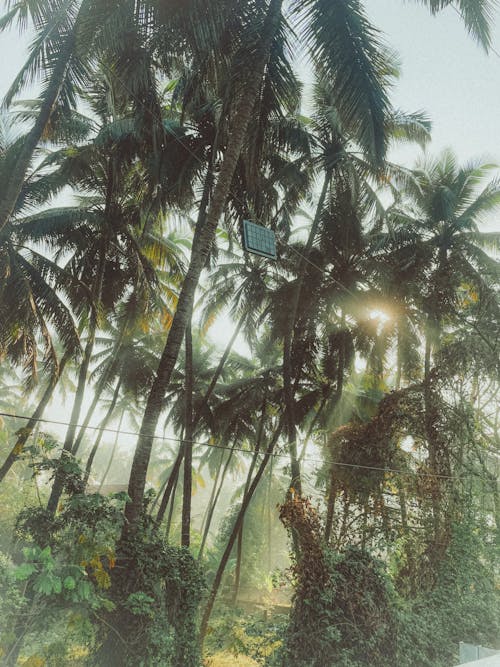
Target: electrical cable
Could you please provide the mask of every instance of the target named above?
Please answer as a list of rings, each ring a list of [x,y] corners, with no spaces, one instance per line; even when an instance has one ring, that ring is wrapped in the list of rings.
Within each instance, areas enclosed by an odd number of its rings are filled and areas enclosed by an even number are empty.
[[[330,465],[335,466],[392,473],[410,476],[447,479],[456,481],[467,479],[471,477],[488,481],[488,479],[471,473],[459,476],[406,470],[377,466],[373,466],[336,461],[327,457],[320,459],[305,456],[302,460],[322,465],[326,463]],[[187,441],[193,445],[229,451],[235,451],[247,454],[255,454],[252,450],[218,444],[207,441],[184,440],[178,437],[149,434],[152,439],[182,443]],[[4,417],[57,425],[81,428],[82,424],[73,424],[68,422],[43,418],[34,418],[30,416],[0,412],[0,417]],[[90,430],[137,437],[140,433],[136,432],[90,425],[86,427]],[[288,454],[280,452],[271,452],[263,450],[258,454],[263,455],[269,454],[275,458],[289,458]]]

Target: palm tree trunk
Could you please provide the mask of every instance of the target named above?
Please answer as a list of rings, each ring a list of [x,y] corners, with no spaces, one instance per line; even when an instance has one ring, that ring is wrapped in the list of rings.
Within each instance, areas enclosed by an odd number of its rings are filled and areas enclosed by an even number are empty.
[[[47,507],[47,511],[54,516],[64,487],[64,477],[62,469],[62,463],[71,453],[75,434],[83,400],[88,370],[95,339],[96,327],[95,318],[93,321],[86,346],[83,360],[79,372],[78,383],[69,424],[59,463],[59,467],[56,471],[52,488]]]
[[[163,490],[163,494],[154,524],[155,530],[159,529],[164,517],[170,498],[172,491],[177,484],[180,467],[182,463],[184,454],[183,447],[183,443],[185,438],[184,425],[180,435],[180,445],[178,453],[168,477],[162,487],[160,494]],[[165,435],[166,426],[165,424],[164,435]],[[153,511],[153,506],[151,512]]]
[[[239,319],[231,337],[225,348],[210,382],[209,386],[206,391],[199,406],[197,407],[194,418],[194,425],[196,427],[211,396],[216,386],[235,341],[240,332],[245,320],[245,312]]]
[[[432,473],[437,474],[437,455],[435,439],[434,420],[433,416],[434,412],[431,383],[431,367],[432,335],[429,329],[426,333],[424,359],[424,412],[425,430],[429,455],[429,464]],[[434,539],[438,541],[440,532],[441,516],[439,478],[431,477],[431,492],[432,508],[434,531]]]
[[[209,386],[196,410],[193,420],[193,439],[197,425],[198,425],[204,410],[214,390],[231,350],[244,322],[243,315],[238,322],[232,336],[225,349],[212,378]],[[175,463],[168,480],[165,485],[161,503],[155,521],[156,528],[162,523],[168,504],[172,487],[172,483],[175,481],[180,469],[184,456],[184,448],[181,444]],[[207,516],[211,503],[208,504],[206,516]],[[218,478],[219,470],[216,474]],[[214,489],[217,487],[215,482]]]
[[[209,510],[213,503],[218,486],[220,476],[222,469],[222,464],[224,456],[224,450],[221,449],[219,462],[217,466],[215,478],[213,483],[209,500],[203,516],[200,528],[200,533],[203,534],[207,519],[208,518]]]
[[[287,330],[283,342],[283,379],[287,426],[288,445],[291,463],[291,486],[298,495],[302,494],[302,486],[300,468],[300,464],[297,453],[296,423],[295,416],[295,399],[292,381],[293,370],[292,365],[292,354],[294,343],[294,331],[304,279],[307,259],[311,251],[319,226],[324,205],[330,182],[331,174],[329,169],[325,174],[324,181],[313,221],[304,252],[305,260],[302,256],[299,259],[297,280],[293,291],[289,313]]]
[[[345,340],[342,336],[340,343],[338,364],[336,382],[336,389],[334,403],[332,409],[332,414],[340,403],[343,393],[345,369],[345,363],[346,351]],[[330,476],[330,486],[328,498],[326,523],[325,524],[325,542],[328,544],[331,538],[333,523],[335,504],[337,493],[337,487],[333,469]],[[342,310],[341,321],[343,335],[345,332],[345,314]]]
[[[75,457],[79,450],[87,429],[104,390],[107,382],[111,374],[106,372],[94,389],[94,394],[92,402],[87,412],[83,422],[78,432],[78,434],[74,442],[72,449],[72,453]]]
[[[98,489],[98,493],[101,493],[103,486],[111,467],[116,451],[120,434],[121,428],[125,414],[125,410],[122,410],[119,421],[111,455],[110,455],[106,469],[103,475]]]
[[[94,445],[87,460],[83,481],[83,488],[85,489],[88,483],[93,462],[103,436],[104,430],[109,422],[116,406],[122,382],[120,378],[116,385],[110,406],[100,425],[99,431]]]
[[[190,541],[191,506],[192,488],[192,464],[193,442],[193,360],[192,337],[192,314],[191,313],[185,331],[185,439],[183,444],[184,454],[184,470],[181,533],[181,546],[190,547]]]
[[[305,456],[308,442],[318,421],[325,406],[327,401],[327,397],[324,397],[321,402],[312,420],[308,430],[305,437],[301,452],[299,456],[299,463],[303,463],[302,462]]]
[[[265,397],[263,402],[260,422],[254,454],[248,472],[245,484],[243,498],[247,495],[249,486],[252,478],[258,455],[260,450],[266,413],[266,407],[267,397]],[[236,605],[240,586],[243,544],[244,519],[242,519],[241,525],[238,533],[237,550],[237,557],[235,571],[235,576],[232,605]]]
[[[244,497],[224,552],[221,558],[211,589],[200,627],[200,643],[203,644],[208,627],[209,621],[227,563],[229,559],[249,504],[271,457],[275,446],[280,436],[284,420],[282,418],[265,453],[258,469],[245,497]]]
[[[210,248],[214,240],[218,222],[224,210],[255,103],[258,97],[264,71],[268,61],[272,42],[280,22],[282,0],[271,0],[267,18],[260,41],[260,47],[245,80],[246,84],[241,96],[237,103],[229,128],[230,140],[226,148],[218,177],[203,226],[196,229],[190,264],[181,289],[176,310],[152,388],[148,397],[131,471],[128,490],[130,501],[126,504],[123,538],[129,531],[133,532],[138,526],[142,509],[142,504],[154,435],[161,410],[164,396],[177,360],[187,322],[192,308],[196,289]]]
[[[198,556],[198,562],[202,559],[203,554],[210,528],[216,506],[218,502],[225,479],[234,451],[235,444],[234,444],[230,451],[223,470],[218,489],[213,502],[209,509],[203,533]]]
[[[272,560],[272,524],[271,501],[272,482],[273,474],[273,459],[271,458],[268,474],[269,480],[268,478],[267,494],[266,499],[267,521],[267,567],[268,573],[271,572]]]
[[[0,469],[0,482],[3,480],[13,465],[20,456],[27,441],[45,410],[53,395],[55,389],[65,367],[72,355],[67,351],[62,358],[56,373],[52,375],[39,403],[30,419],[24,427],[18,431],[18,436],[15,444]]]
[[[329,544],[331,537],[332,530],[337,490],[334,476],[332,471],[331,474],[327,508],[327,513],[325,525],[325,543]]]
[[[402,376],[402,356],[403,358],[402,349],[402,335],[400,329],[400,322],[398,322],[397,341],[397,348],[396,352],[397,356],[396,363],[396,367],[395,390],[397,391],[400,389]]]
[[[162,498],[155,521],[155,528],[158,529],[162,522],[169,502],[173,487],[177,482],[181,464],[182,464],[184,452],[182,443],[169,476]]]
[[[66,38],[66,43],[59,53],[58,58],[51,75],[49,83],[41,99],[41,106],[35,123],[23,142],[12,170],[0,199],[0,231],[6,226],[13,212],[22,189],[25,179],[36,149],[50,120],[66,78],[74,51],[76,42],[76,35],[79,23],[88,3],[84,1],[81,5],[72,30]]]
[[[168,514],[165,532],[165,539],[168,543],[169,539],[169,536],[171,528],[172,520],[175,505],[175,501],[178,479],[178,474],[174,481],[170,502],[169,512]]]
[[[52,488],[47,507],[47,511],[51,514],[55,514],[64,486],[64,475],[62,467],[63,462],[72,452],[75,435],[83,401],[90,362],[95,342],[97,327],[97,308],[102,292],[105,262],[105,250],[102,244],[97,273],[92,294],[93,300],[88,337],[83,360],[79,372],[77,387],[70,420],[58,467],[55,474]]]
[[[117,369],[121,345],[123,341],[127,327],[130,321],[130,313],[123,323],[122,327],[114,344],[110,362],[106,367],[95,388],[93,399],[82,425],[75,440],[72,450],[73,455],[77,454],[86,431],[104,390],[108,382],[113,376]],[[111,192],[108,192],[108,199],[111,199]],[[112,181],[112,176],[110,173],[109,180]],[[109,201],[106,208],[109,208]]]

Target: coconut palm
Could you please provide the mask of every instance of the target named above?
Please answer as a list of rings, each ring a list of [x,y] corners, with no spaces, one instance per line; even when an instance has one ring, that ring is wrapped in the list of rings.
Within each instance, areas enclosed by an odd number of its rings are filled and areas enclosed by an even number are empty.
[[[492,285],[498,281],[498,263],[484,249],[498,244],[499,234],[480,232],[480,225],[484,218],[500,206],[500,187],[496,180],[486,181],[494,166],[475,162],[460,167],[453,153],[448,150],[435,159],[425,159],[418,163],[415,170],[415,180],[407,183],[388,215],[389,230],[385,238],[395,247],[393,262],[404,262],[413,267],[413,281],[410,289],[421,315],[421,326],[424,336],[424,392],[426,435],[430,469],[437,475],[450,473],[450,451],[437,425],[439,417],[436,411],[435,379],[432,367],[432,359],[439,349],[444,331],[457,320],[461,290],[465,289],[473,298],[476,293],[492,294]],[[435,540],[443,540],[442,487],[439,477],[435,477],[432,491]],[[498,307],[496,299],[486,299],[485,303],[495,311]]]
[[[232,94],[232,111],[227,132],[231,139],[224,152],[217,179],[202,226],[196,228],[192,255],[167,343],[159,365],[157,379],[149,396],[130,478],[129,493],[131,500],[126,509],[129,529],[138,523],[152,443],[151,435],[156,428],[161,408],[161,401],[170,380],[181,345],[187,320],[207,254],[214,241],[216,228],[230,191],[251,118],[262,90],[263,74],[275,40],[280,38],[285,25],[282,20],[280,0],[271,0],[263,17],[255,17],[244,44],[245,49],[252,51],[251,67],[246,70],[241,49],[233,55],[233,68],[238,67],[238,81],[243,83]],[[387,73],[384,54],[360,7],[344,3],[336,9],[320,7],[321,3],[313,2],[305,8],[307,15],[303,37],[313,52],[324,60],[333,80],[337,81],[338,111],[349,125],[357,126],[359,141],[363,146],[381,156],[385,145],[383,125],[388,104],[385,92]]]

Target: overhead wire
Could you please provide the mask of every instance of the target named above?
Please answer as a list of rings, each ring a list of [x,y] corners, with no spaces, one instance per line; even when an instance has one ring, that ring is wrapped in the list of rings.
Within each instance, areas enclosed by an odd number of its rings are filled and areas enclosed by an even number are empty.
[[[351,463],[337,461],[327,457],[321,459],[306,456],[302,459],[311,463],[324,464],[355,469],[366,470],[411,476],[431,478],[438,478],[458,481],[471,478],[488,480],[484,477],[470,473],[466,475],[450,475],[427,472],[406,470],[394,468]],[[254,450],[245,449],[240,447],[223,445],[209,441],[186,440],[178,437],[152,434],[146,436],[156,440],[184,443],[188,442],[195,446],[202,446],[215,449],[251,454],[255,454]],[[0,412],[1,417],[58,425],[68,427],[82,428],[83,425],[64,421],[44,418],[38,418],[12,413]],[[87,425],[88,430],[103,432],[107,432],[120,435],[139,436],[138,432],[99,426]],[[262,455],[269,455],[275,458],[289,458],[288,454],[281,452],[270,452],[264,449],[257,454]]]

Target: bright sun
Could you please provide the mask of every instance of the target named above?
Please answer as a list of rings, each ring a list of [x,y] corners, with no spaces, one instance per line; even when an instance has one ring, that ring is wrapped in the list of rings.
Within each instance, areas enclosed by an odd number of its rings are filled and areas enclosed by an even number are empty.
[[[376,319],[383,323],[387,322],[391,319],[390,315],[383,311],[381,310],[375,309],[370,311],[369,316],[371,320],[375,320]]]

